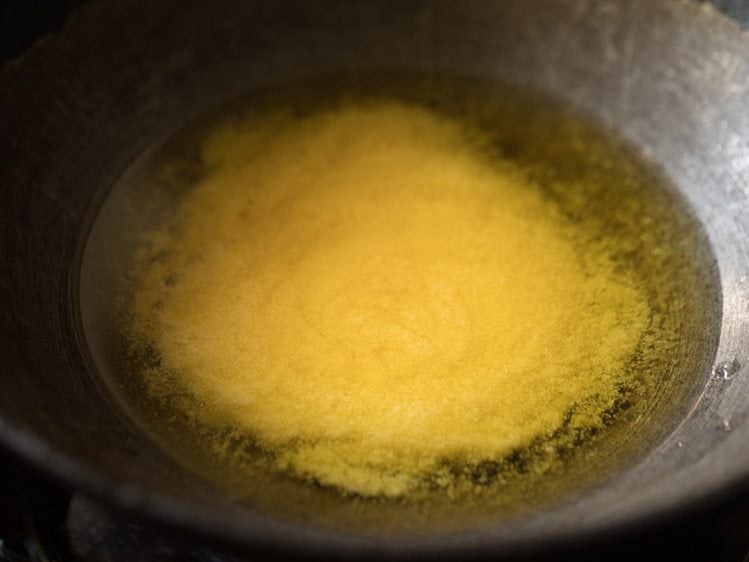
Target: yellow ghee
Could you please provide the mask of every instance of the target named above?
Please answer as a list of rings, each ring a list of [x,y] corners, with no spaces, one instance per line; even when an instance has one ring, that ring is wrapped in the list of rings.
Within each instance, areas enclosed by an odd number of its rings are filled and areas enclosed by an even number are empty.
[[[133,339],[151,342],[160,364],[144,372],[152,393],[176,381],[194,397],[188,415],[207,424],[226,424],[251,437],[256,446],[270,455],[277,471],[349,494],[397,498],[436,486],[448,487],[458,477],[445,468],[447,462],[474,465],[501,458],[540,439],[560,436],[560,428],[597,430],[623,387],[638,385],[625,365],[635,352],[652,315],[646,295],[626,267],[617,264],[610,241],[592,238],[581,225],[570,220],[517,163],[487,156],[482,135],[457,120],[415,104],[383,101],[346,103],[299,118],[280,110],[216,127],[204,140],[200,154],[206,172],[177,205],[173,221],[144,235],[131,307]]]

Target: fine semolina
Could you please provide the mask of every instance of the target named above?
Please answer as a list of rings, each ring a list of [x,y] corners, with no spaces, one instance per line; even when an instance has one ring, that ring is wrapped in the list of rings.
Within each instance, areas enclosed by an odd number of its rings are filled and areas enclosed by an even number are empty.
[[[206,172],[179,202],[169,223],[143,234],[130,311],[132,341],[148,341],[160,364],[142,373],[153,395],[175,382],[192,396],[190,418],[209,424],[220,421],[249,436],[280,473],[356,496],[398,498],[453,484],[458,477],[444,467],[458,462],[473,466],[501,458],[548,437],[573,439],[575,427],[594,432],[604,427],[607,414],[624,389],[640,384],[626,364],[634,357],[654,314],[647,294],[632,271],[615,258],[622,253],[614,242],[593,236],[540,190],[533,176],[512,160],[490,156],[482,133],[449,116],[414,103],[384,100],[346,103],[299,117],[279,109],[215,127],[202,142],[201,156]],[[528,470],[543,471],[543,461]]]

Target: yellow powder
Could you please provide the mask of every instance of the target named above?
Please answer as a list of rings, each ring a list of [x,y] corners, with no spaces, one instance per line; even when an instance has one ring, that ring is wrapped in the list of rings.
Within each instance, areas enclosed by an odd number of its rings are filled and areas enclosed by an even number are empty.
[[[415,105],[383,102],[353,104],[299,118],[278,112],[219,127],[206,137],[201,156],[208,172],[183,199],[172,223],[146,236],[147,248],[140,257],[132,308],[134,337],[154,347],[161,365],[147,372],[154,394],[170,376],[197,398],[191,416],[205,423],[226,423],[251,436],[259,448],[271,454],[278,470],[356,495],[399,497],[419,490],[431,473],[445,480],[444,463],[494,461],[540,438],[549,437],[563,426],[602,428],[602,413],[611,407],[650,315],[646,298],[633,279],[616,266],[605,243],[596,243],[565,217],[514,164],[486,157],[479,135],[448,118]]]

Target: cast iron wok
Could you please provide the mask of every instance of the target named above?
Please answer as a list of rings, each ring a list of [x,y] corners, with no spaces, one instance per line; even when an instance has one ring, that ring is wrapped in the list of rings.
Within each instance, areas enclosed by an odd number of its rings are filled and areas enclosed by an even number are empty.
[[[60,34],[45,39],[0,74],[0,289],[3,306],[0,316],[0,442],[64,482],[122,510],[244,549],[284,549],[313,556],[490,553],[496,557],[531,547],[631,527],[745,487],[749,478],[749,380],[742,366],[749,364],[749,218],[749,42],[734,25],[708,9],[683,1],[546,0],[537,2],[323,2],[98,2],[78,10]],[[601,487],[542,513],[471,533],[423,535],[386,540],[287,523],[231,503],[173,465],[136,430],[98,377],[80,327],[78,276],[87,233],[106,194],[134,159],[163,135],[241,93],[277,83],[329,73],[366,73],[368,69],[442,73],[489,79],[550,93],[611,127],[658,163],[692,208],[710,239],[720,281],[720,329],[711,369],[695,374],[702,388],[669,431],[637,463]]]

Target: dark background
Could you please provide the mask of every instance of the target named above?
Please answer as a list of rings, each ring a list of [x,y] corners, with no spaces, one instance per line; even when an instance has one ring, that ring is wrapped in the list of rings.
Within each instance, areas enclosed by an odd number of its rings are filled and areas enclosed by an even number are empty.
[[[73,491],[65,490],[49,482],[9,454],[0,451],[0,560],[66,562],[80,559],[81,541],[110,540],[107,552],[90,553],[84,560],[119,561],[203,560],[239,562],[235,558],[164,537],[160,533],[133,522],[125,522],[81,501],[70,503]],[[713,504],[635,534],[608,538],[600,542],[535,554],[526,560],[699,560],[721,562],[749,562],[749,491],[714,500]],[[43,35],[57,32],[63,27],[70,12],[86,0],[0,0],[0,66],[20,55]],[[740,23],[744,29],[749,28],[749,0],[712,0],[713,4]],[[93,526],[97,527],[95,537],[86,534]]]

